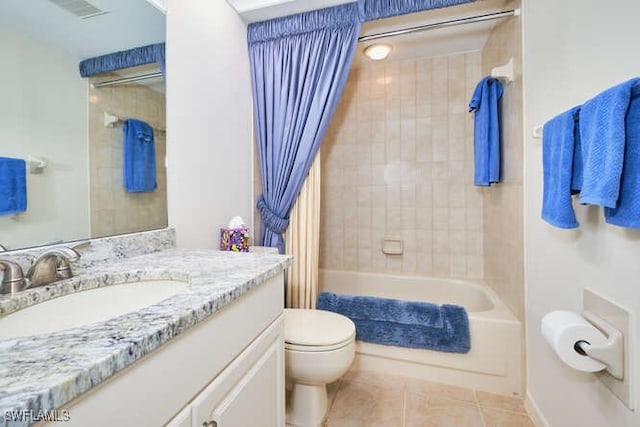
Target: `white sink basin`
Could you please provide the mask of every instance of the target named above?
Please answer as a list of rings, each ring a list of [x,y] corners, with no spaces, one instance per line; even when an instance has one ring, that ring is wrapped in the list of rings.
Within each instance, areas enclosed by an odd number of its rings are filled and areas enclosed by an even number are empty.
[[[0,340],[54,332],[103,321],[125,314],[130,313],[160,302],[188,288],[187,282],[168,280],[153,280],[114,285],[74,293],[31,306],[0,318]]]

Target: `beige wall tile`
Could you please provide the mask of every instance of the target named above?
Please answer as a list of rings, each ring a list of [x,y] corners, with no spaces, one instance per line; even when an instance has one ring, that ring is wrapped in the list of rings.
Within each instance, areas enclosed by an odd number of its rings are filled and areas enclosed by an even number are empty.
[[[524,315],[523,214],[522,210],[523,198],[522,176],[523,170],[523,132],[521,58],[521,23],[519,19],[510,19],[502,22],[494,28],[481,53],[481,62],[483,71],[486,75],[492,67],[503,64],[513,57],[515,69],[515,80],[505,88],[502,100],[502,183],[483,192],[483,218],[484,274],[486,281],[521,321]],[[519,7],[519,1],[514,1],[512,7]]]
[[[164,133],[157,129],[166,129],[165,116],[165,96],[140,85],[127,85],[115,88],[101,89],[89,88],[89,95],[93,101],[89,108],[89,133],[90,187],[92,208],[91,225],[93,237],[167,227],[166,191],[166,173],[164,161],[166,150],[166,138]],[[146,121],[155,128],[156,162],[158,188],[152,193],[131,194],[126,192],[123,185],[123,154],[122,125],[107,129],[103,124],[103,112],[108,112],[123,118],[134,118]]]
[[[409,274],[435,274],[442,277],[482,278],[483,267],[478,267],[478,259],[482,259],[482,238],[478,237],[482,230],[482,193],[471,188],[472,133],[468,130],[473,117],[466,112],[469,95],[468,82],[477,82],[481,76],[481,52],[472,52],[439,57],[370,65],[352,71],[335,116],[326,134],[321,151],[323,158],[322,227],[340,230],[333,232],[322,231],[326,239],[321,239],[321,266],[329,268],[358,269],[376,272],[401,272]],[[403,238],[405,253],[399,256],[387,256],[381,253],[380,240],[385,237]],[[337,246],[345,249],[339,261],[330,251]],[[336,243],[342,234],[343,243]]]

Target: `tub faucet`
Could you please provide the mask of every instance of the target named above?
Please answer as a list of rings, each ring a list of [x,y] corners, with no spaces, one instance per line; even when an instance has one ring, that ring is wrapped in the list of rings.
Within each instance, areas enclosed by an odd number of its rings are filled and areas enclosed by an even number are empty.
[[[75,249],[63,246],[57,248],[49,249],[40,254],[34,262],[27,273],[27,279],[29,279],[29,285],[26,287],[35,287],[44,286],[57,281],[67,279],[73,276],[71,269],[70,262],[74,261],[80,258],[80,254]]]
[[[0,270],[1,276],[0,283],[0,294],[6,294],[18,292],[27,288],[27,282],[24,277],[22,268],[15,262],[7,260],[0,260]]]

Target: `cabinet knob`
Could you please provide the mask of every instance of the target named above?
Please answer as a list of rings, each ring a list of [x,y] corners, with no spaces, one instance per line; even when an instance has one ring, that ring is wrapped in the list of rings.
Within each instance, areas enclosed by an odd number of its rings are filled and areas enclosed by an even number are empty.
[[[218,427],[217,421],[211,420],[213,421],[207,421],[203,422],[202,426],[205,427]]]

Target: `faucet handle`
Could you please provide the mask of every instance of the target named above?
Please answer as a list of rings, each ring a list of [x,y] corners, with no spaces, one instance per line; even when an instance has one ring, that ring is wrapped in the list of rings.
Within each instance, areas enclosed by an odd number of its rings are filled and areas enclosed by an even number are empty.
[[[63,253],[68,249],[69,251],[68,255],[59,258],[59,262],[57,268],[58,277],[61,279],[66,279],[70,278],[74,275],[71,270],[70,262],[75,261],[81,258],[81,254],[77,251],[90,245],[91,245],[91,241],[84,241],[70,247],[63,247],[59,249],[64,248]]]
[[[19,264],[8,260],[0,260],[0,271],[2,274],[2,278],[0,282],[0,294],[15,293],[24,290],[26,287],[26,281],[22,269]]]
[[[90,246],[91,244],[91,240],[84,240],[86,241],[81,241],[76,244],[72,246],[69,247],[77,252],[79,249],[83,249]]]

